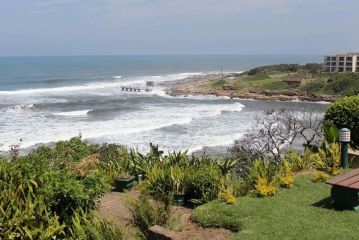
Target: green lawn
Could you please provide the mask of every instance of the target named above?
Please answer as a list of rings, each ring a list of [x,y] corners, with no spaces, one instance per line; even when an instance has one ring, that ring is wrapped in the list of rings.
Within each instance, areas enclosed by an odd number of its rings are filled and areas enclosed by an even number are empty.
[[[193,219],[204,226],[227,227],[225,228],[234,229],[239,226],[240,230],[234,234],[234,239],[242,240],[249,239],[257,240],[264,239],[298,239],[302,240],[306,239],[311,240],[315,239],[326,240],[333,239],[337,240],[342,239],[359,239],[359,212],[349,211],[338,211],[331,209],[331,205],[327,198],[330,196],[330,186],[323,183],[313,183],[309,180],[309,176],[301,176],[296,178],[296,186],[291,189],[281,189],[274,197],[260,198],[253,196],[238,197],[236,205],[228,205],[217,200],[201,206],[195,209],[193,213]]]

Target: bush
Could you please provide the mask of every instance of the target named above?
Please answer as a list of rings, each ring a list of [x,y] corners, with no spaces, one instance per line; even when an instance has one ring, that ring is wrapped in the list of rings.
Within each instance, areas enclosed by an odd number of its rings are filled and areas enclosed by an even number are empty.
[[[189,173],[187,177],[187,182],[186,186],[187,192],[187,196],[192,202],[202,204],[217,198],[218,196],[221,180],[221,175],[220,171],[218,167],[212,166],[207,166],[205,165],[198,168],[189,169]]]
[[[275,195],[277,189],[275,186],[274,181],[269,182],[265,177],[259,177],[256,182],[255,188],[256,192],[259,197],[263,197]]]
[[[359,96],[354,96],[350,97],[345,97],[337,101],[330,106],[327,110],[325,116],[325,120],[332,122],[339,129],[343,128],[347,128],[351,130],[351,146],[354,148],[359,149]]]
[[[91,215],[87,214],[82,210],[75,213],[72,218],[72,222],[71,227],[69,230],[71,237],[71,239],[95,240],[120,240],[124,239],[124,234],[122,230],[114,226],[112,222],[105,221],[99,219],[93,220]]]
[[[307,149],[307,151],[306,149],[303,156],[302,156],[296,151],[293,148],[285,153],[283,160],[288,163],[290,167],[293,172],[297,172],[310,169],[314,166],[315,162],[315,160],[311,151]]]
[[[87,156],[96,152],[97,151],[97,147],[98,146],[89,144],[87,141],[83,141],[80,136],[78,137],[74,137],[67,141],[61,141],[57,142],[55,148],[56,154],[58,158],[62,158],[62,160],[73,161],[78,161]]]
[[[246,179],[247,183],[254,188],[256,184],[257,186],[258,179],[262,179],[262,178],[266,179],[268,183],[274,182],[276,180],[276,176],[279,170],[277,165],[273,164],[270,160],[266,159],[257,159],[250,165],[248,175],[247,173]]]
[[[233,191],[231,189],[227,188],[221,188],[219,194],[219,198],[223,200],[228,204],[234,204],[236,203],[236,199],[233,194]]]
[[[81,180],[78,180],[66,173],[61,171],[56,173],[51,176],[52,180],[46,188],[46,194],[45,192],[46,201],[50,209],[58,215],[62,221],[66,222],[70,221],[75,211],[79,209],[83,209],[84,211],[88,211],[94,209],[96,205],[96,201],[98,196],[92,194],[90,195],[87,188],[86,188]]]
[[[281,168],[280,173],[281,171],[280,182],[280,186],[285,188],[289,188],[293,187],[294,181],[294,175],[291,168],[290,164],[288,162],[284,161]]]
[[[138,200],[134,200],[129,203],[129,209],[131,213],[132,217],[132,224],[139,229],[142,234],[146,239],[148,236],[148,229],[152,226],[156,225],[165,226],[169,222],[170,218],[171,209],[170,200],[166,201],[165,203],[152,201],[149,200],[149,196],[141,194]]]
[[[340,157],[341,159],[340,152],[340,147],[338,143],[334,143],[328,144],[327,142],[323,142],[322,146],[320,148],[318,153],[314,154],[313,153],[313,158],[317,159],[316,160],[316,164],[317,168],[328,173],[332,175],[336,175],[339,173],[340,169]]]
[[[312,177],[312,181],[315,182],[324,182],[329,179],[329,175],[327,173],[320,171],[315,171],[314,173],[313,171]]]
[[[47,210],[47,204],[41,196],[35,196],[32,194],[23,195],[10,189],[1,189],[0,202],[0,239],[40,239],[63,238],[65,235],[65,225],[61,223],[58,217]]]
[[[70,232],[73,227],[72,217],[80,210],[89,215],[89,222],[91,219],[90,214],[95,207],[98,199],[107,189],[106,185],[103,180],[103,175],[97,171],[90,172],[82,178],[77,178],[75,171],[71,168],[64,168],[57,166],[56,160],[46,159],[46,155],[50,152],[48,148],[42,148],[41,151],[34,152],[28,156],[22,157],[14,161],[0,161],[0,189],[1,193],[0,198],[0,239],[49,239],[53,238],[60,239],[71,239]],[[100,239],[98,238],[81,238],[84,239]]]
[[[144,183],[143,184],[145,191],[150,195],[156,199],[162,200],[166,198],[167,196],[172,190],[170,178],[169,169],[168,169],[164,167],[156,166],[152,168],[151,168],[146,175],[146,179]]]

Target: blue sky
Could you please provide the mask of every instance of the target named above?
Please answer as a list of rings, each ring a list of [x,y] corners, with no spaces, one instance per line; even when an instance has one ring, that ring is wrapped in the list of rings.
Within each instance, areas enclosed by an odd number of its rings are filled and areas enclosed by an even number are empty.
[[[359,0],[192,0],[0,0],[0,56],[57,55],[147,54],[322,54],[352,51],[359,51],[358,11],[359,7]]]

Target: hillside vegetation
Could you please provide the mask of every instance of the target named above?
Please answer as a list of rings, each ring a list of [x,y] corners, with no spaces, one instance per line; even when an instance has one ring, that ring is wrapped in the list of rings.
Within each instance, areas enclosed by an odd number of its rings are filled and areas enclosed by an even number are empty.
[[[278,65],[266,66],[255,68],[239,74],[230,75],[222,79],[212,80],[209,85],[212,89],[228,90],[232,90],[244,92],[248,91],[255,92],[267,91],[278,92],[288,92],[293,91],[310,94],[319,95],[349,96],[359,94],[359,74],[355,73],[324,73],[322,70],[323,68],[321,64],[308,64],[304,65],[292,64],[280,64]],[[289,84],[283,80],[289,79],[287,78],[301,78],[305,79],[303,84]]]

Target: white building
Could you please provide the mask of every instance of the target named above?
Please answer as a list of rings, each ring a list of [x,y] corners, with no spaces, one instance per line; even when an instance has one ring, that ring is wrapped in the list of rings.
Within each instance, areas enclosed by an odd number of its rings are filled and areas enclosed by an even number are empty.
[[[338,54],[334,56],[325,56],[324,61],[324,68],[326,72],[359,72],[359,53],[349,53],[347,54]]]

